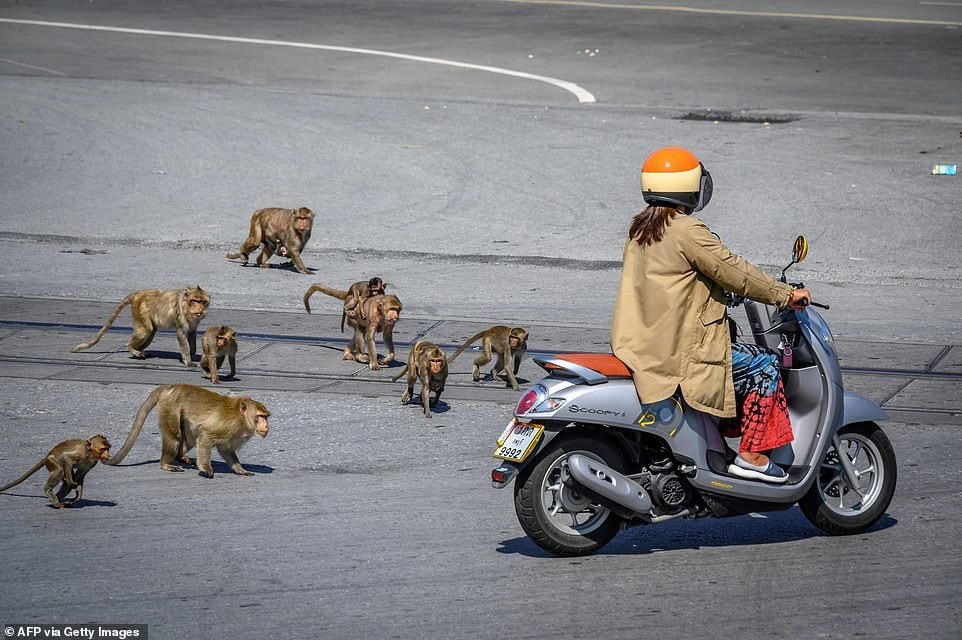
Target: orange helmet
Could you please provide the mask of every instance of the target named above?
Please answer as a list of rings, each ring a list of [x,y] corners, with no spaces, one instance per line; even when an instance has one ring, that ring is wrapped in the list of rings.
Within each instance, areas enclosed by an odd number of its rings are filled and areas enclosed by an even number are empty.
[[[711,175],[691,152],[679,147],[664,147],[651,154],[646,160],[641,169],[641,184],[644,200],[652,206],[679,205],[687,208],[692,212],[698,211],[708,204],[712,194],[713,186]]]

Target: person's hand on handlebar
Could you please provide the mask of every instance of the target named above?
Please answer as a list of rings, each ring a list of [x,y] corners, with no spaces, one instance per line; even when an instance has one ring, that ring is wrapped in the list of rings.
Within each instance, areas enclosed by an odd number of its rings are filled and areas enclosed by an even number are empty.
[[[811,294],[807,289],[801,288],[793,289],[792,297],[789,303],[790,307],[797,311],[804,310],[811,302]]]

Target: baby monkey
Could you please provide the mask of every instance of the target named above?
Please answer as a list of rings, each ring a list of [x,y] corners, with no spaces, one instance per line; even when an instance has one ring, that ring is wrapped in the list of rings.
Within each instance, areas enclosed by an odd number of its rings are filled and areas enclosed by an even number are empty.
[[[204,377],[210,379],[215,384],[219,384],[218,370],[223,364],[225,357],[228,359],[230,368],[229,378],[235,377],[235,363],[237,348],[236,331],[225,325],[209,327],[202,336],[203,355],[201,359],[201,367],[205,371]]]
[[[46,456],[18,479],[0,488],[0,492],[5,491],[21,483],[46,465],[50,474],[44,486],[44,492],[48,497],[52,506],[59,509],[69,506],[81,500],[85,476],[99,461],[106,462],[109,458],[111,445],[103,435],[95,435],[88,440],[74,439],[63,441],[51,449]],[[63,502],[64,498],[72,491],[76,494],[71,502]],[[61,488],[55,494],[52,489],[62,482]]]
[[[425,417],[432,418],[430,407],[437,405],[448,375],[448,363],[444,353],[438,346],[425,340],[420,340],[412,347],[407,364],[398,374],[392,377],[392,381],[396,381],[407,372],[408,389],[403,395],[401,401],[406,404],[413,395],[415,380],[420,379],[422,387],[420,394]],[[435,392],[435,397],[433,401],[429,401],[431,391]]]

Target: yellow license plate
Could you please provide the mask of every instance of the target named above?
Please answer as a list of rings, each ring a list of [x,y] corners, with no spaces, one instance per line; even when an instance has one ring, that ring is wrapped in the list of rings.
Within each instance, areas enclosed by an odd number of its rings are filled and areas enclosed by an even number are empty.
[[[544,430],[544,426],[531,423],[527,424],[512,420],[502,435],[492,457],[507,461],[521,463],[534,450]]]

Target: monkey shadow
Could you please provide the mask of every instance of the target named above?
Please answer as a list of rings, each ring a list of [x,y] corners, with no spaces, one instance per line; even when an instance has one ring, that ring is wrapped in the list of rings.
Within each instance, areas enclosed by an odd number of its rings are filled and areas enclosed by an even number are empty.
[[[252,464],[241,462],[244,469],[256,474],[269,474],[274,472],[275,468],[265,465]],[[232,468],[224,462],[219,460],[212,460],[211,465],[215,474],[233,474]],[[133,463],[112,465],[118,467],[134,467],[160,463],[160,458]],[[197,471],[197,467],[189,467],[179,463],[178,466],[186,472]]]
[[[145,351],[146,358],[139,358],[129,357],[130,360],[144,361],[149,360],[171,360],[180,362],[181,355],[179,352],[169,351]],[[199,362],[199,357],[197,357],[193,362]]]
[[[430,407],[432,414],[442,414],[446,413],[450,410],[450,406],[444,401],[438,400],[437,404]],[[419,409],[423,409],[423,408],[420,396],[415,396],[401,406],[416,405]]]
[[[65,502],[66,508],[81,508],[89,506],[112,507],[117,506],[117,503],[112,501],[92,500],[84,498],[78,501],[73,501]],[[58,509],[51,504],[46,496],[41,496],[19,493],[4,492],[5,496],[42,500],[47,501],[47,507],[54,509]]]
[[[511,388],[510,380],[505,376],[497,377],[489,373],[481,378],[480,382],[489,382],[502,383],[507,388]],[[531,382],[530,380],[519,376],[515,376],[519,386],[525,385]]]
[[[265,474],[269,474],[273,473],[275,469],[273,467],[265,465],[253,464],[242,462],[242,465],[245,470],[258,475]],[[233,472],[229,465],[219,460],[212,460],[211,465],[215,474],[229,474],[233,475]]]
[[[268,262],[266,266],[270,269],[274,269],[285,270],[297,273],[299,273],[293,263],[289,261],[284,263],[272,263]],[[242,267],[251,267],[260,268],[256,262],[245,263],[240,263]],[[315,268],[307,267],[308,273],[313,274],[319,271]]]
[[[85,498],[78,501],[67,503],[66,509],[79,509],[89,507],[116,507],[117,503],[112,501],[96,500],[90,500]],[[54,508],[51,504],[47,506]]]

